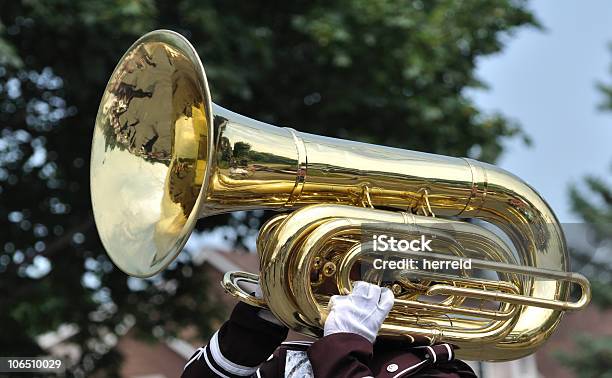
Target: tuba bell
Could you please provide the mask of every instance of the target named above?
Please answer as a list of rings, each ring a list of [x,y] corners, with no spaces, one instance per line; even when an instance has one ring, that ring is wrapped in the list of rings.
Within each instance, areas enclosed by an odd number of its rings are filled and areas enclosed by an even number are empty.
[[[102,98],[93,135],[90,176],[93,211],[101,240],[113,263],[130,276],[149,277],[166,268],[181,251],[199,218],[219,213],[259,209],[281,211],[261,228],[257,242],[260,273],[228,272],[221,283],[228,292],[247,303],[268,308],[287,326],[306,335],[320,336],[330,295],[350,291],[356,270],[366,280],[390,287],[397,299],[381,330],[381,335],[409,340],[419,335],[433,342],[447,341],[459,346],[458,357],[480,360],[511,360],[530,354],[553,333],[565,311],[582,309],[590,302],[590,284],[583,275],[570,272],[565,236],[552,210],[534,190],[517,177],[497,167],[470,159],[442,156],[308,134],[285,127],[277,127],[236,114],[213,103],[202,63],[192,45],[182,35],[161,29],[144,35],[129,48],[114,70]],[[432,238],[436,253],[401,251],[393,257],[456,261],[468,258],[479,274],[460,269],[454,272],[400,271],[382,273],[370,267],[377,254],[370,235],[382,232],[404,238],[425,234]],[[260,283],[264,299],[253,297],[241,287],[240,282]],[[572,285],[581,290],[577,299],[569,297]]]

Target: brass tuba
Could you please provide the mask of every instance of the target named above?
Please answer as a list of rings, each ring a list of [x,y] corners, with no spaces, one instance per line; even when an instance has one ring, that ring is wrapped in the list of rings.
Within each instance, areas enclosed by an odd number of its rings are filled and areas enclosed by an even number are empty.
[[[568,251],[560,225],[546,202],[523,181],[500,168],[473,160],[436,155],[319,136],[258,122],[212,103],[204,68],[192,45],[177,33],[161,30],[148,33],[133,44],[119,62],[106,87],[96,119],[91,156],[91,195],[96,224],[104,247],[116,265],[130,276],[148,277],[167,267],[180,252],[199,217],[240,210],[265,209],[284,211],[263,225],[257,243],[260,260],[260,275],[229,271],[222,282],[227,291],[251,304],[269,307],[283,323],[304,334],[320,336],[329,296],[351,290],[352,275],[360,269],[362,278],[391,287],[397,300],[380,333],[411,340],[420,335],[431,342],[447,341],[460,346],[458,355],[467,359],[508,360],[532,353],[556,328],[564,311],[584,308],[590,300],[590,285],[582,275],[570,272]],[[469,258],[479,274],[460,269],[453,272],[401,271],[382,273],[368,268],[377,254],[368,235],[382,231],[402,238],[425,234],[433,239],[436,253],[398,252],[396,256],[454,261]],[[240,287],[240,281],[261,283],[264,300],[256,299]],[[572,284],[581,289],[578,300],[571,301],[569,295]]]

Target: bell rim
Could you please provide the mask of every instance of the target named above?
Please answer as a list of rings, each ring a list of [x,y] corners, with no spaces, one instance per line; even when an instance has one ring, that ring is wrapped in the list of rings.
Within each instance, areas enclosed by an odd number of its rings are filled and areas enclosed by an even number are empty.
[[[214,155],[214,142],[216,138],[213,121],[213,114],[212,101],[204,66],[195,48],[186,37],[177,32],[166,29],[159,29],[147,33],[136,40],[125,52],[115,67],[105,87],[105,94],[109,85],[113,81],[126,58],[143,44],[148,43],[163,43],[182,52],[189,60],[196,75],[203,103],[208,135],[206,156],[207,162],[201,187],[193,207],[187,219],[180,232],[176,234],[177,243],[173,245],[164,258],[164,262],[153,269],[136,269],[124,263],[108,248],[98,228],[98,233],[103,246],[113,264],[123,272],[132,277],[143,278],[152,277],[167,268],[178,256],[187,242],[191,233],[200,217],[201,210],[204,197],[208,190],[211,172],[210,166]],[[91,197],[94,220],[96,219],[96,211]],[[93,185],[93,176],[90,172],[90,185]],[[97,229],[99,222],[95,222]],[[95,139],[95,134],[91,139]]]

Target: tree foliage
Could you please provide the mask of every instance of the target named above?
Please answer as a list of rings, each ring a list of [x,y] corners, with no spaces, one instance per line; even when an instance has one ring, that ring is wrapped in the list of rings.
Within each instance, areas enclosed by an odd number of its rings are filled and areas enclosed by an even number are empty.
[[[597,338],[593,339],[590,335],[580,335],[576,337],[576,352],[569,354],[559,354],[564,364],[572,369],[579,377],[592,378],[608,378],[612,377],[612,338],[608,337]]]
[[[80,328],[75,341],[83,348],[83,357],[76,372],[88,372],[104,366],[106,375],[112,375],[120,361],[110,342],[132,321],[141,333],[160,338],[192,323],[205,335],[215,308],[206,298],[206,278],[186,253],[167,270],[151,280],[130,279],[113,267],[104,253],[95,229],[90,206],[88,161],[93,124],[103,89],[117,61],[130,44],[145,32],[161,27],[178,31],[194,42],[207,70],[214,102],[257,119],[320,134],[456,156],[469,156],[492,162],[501,154],[503,139],[523,135],[517,125],[500,114],[483,114],[464,93],[466,88],[486,87],[473,73],[478,58],[501,51],[505,39],[520,26],[538,26],[522,0],[432,1],[296,1],[286,2],[120,0],[102,1],[68,0],[0,0],[0,297],[0,355],[32,355],[39,352],[35,336],[68,322]],[[201,229],[230,225],[237,235],[229,241],[239,243],[261,223],[257,214],[209,217],[198,224]]]
[[[584,179],[582,191],[575,185],[570,188],[570,198],[574,212],[578,214],[588,226],[588,230],[591,234],[594,244],[609,250],[612,246],[612,188],[608,180],[601,177],[589,176]],[[576,339],[578,353],[560,353],[562,361],[580,377],[612,377],[612,336],[606,336],[594,339],[591,335],[579,335]],[[601,260],[592,255],[592,250],[586,251],[577,250],[573,252],[574,257],[589,275],[592,287],[593,302],[602,309],[612,308],[612,264],[609,258]],[[605,111],[612,111],[612,84],[599,83],[598,87],[604,96],[604,100],[599,108]]]

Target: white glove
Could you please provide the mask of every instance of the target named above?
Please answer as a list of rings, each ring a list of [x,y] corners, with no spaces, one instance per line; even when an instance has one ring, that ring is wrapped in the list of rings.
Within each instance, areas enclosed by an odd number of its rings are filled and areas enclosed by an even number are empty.
[[[394,294],[387,288],[382,288],[376,285],[361,281],[357,281],[353,287],[353,292],[345,296],[333,295],[329,303],[329,313],[324,325],[324,335],[326,336],[337,333],[354,333],[362,336],[373,343],[384,320],[393,306],[394,300]]]

